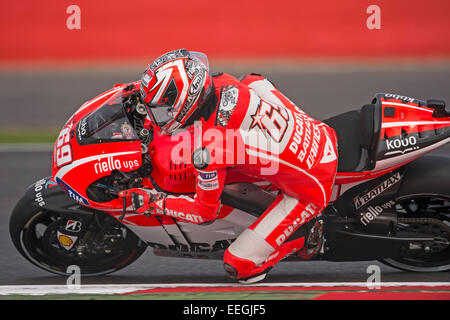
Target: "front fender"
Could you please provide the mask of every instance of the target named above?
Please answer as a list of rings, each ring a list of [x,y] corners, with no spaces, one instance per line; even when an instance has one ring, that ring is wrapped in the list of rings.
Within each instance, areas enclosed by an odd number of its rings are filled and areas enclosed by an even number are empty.
[[[410,163],[405,166],[406,171],[397,195],[399,199],[406,196],[414,194],[433,195],[444,195],[450,197],[450,157],[442,155],[426,155]]]
[[[38,208],[42,208],[47,210],[69,215],[71,214],[75,214],[79,216],[88,215],[90,216],[95,213],[95,210],[88,207],[84,206],[72,199],[53,181],[52,177],[47,177],[34,183],[28,187],[22,199],[23,199],[31,205]]]

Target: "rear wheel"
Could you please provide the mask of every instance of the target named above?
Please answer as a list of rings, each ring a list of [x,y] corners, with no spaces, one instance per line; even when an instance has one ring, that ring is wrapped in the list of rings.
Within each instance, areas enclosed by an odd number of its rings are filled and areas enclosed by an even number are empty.
[[[145,250],[147,245],[121,223],[112,217],[104,213],[96,213],[86,232],[70,250],[65,249],[60,243],[57,237],[57,232],[64,219],[56,212],[44,210],[29,206],[24,206],[19,204],[14,210],[10,222],[10,234],[17,249],[25,258],[37,266],[47,271],[62,275],[68,275],[67,270],[69,266],[74,265],[79,266],[82,276],[93,276],[107,274],[121,269],[135,261]]]
[[[397,200],[396,209],[398,216],[397,230],[413,232],[434,237],[434,241],[417,248],[412,248],[404,253],[402,257],[385,259],[380,261],[395,268],[407,271],[424,272],[433,272],[446,271],[450,270],[450,198],[445,195],[419,195],[410,195]]]

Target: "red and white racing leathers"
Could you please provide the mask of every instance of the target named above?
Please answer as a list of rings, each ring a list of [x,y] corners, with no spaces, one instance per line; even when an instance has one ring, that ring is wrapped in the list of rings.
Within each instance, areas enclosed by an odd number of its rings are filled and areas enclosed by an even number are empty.
[[[172,216],[182,221],[199,223],[215,220],[220,204],[219,199],[223,189],[228,167],[245,175],[265,180],[277,187],[280,191],[274,203],[229,246],[224,255],[225,268],[234,278],[245,279],[258,275],[287,255],[302,248],[304,238],[286,241],[294,231],[317,215],[326,207],[331,194],[337,167],[337,159],[336,136],[333,130],[322,122],[314,120],[296,106],[261,75],[248,75],[240,81],[230,75],[222,74],[213,78],[218,102],[215,110],[210,117],[202,122],[197,130],[201,130],[200,139],[196,144],[193,160],[196,165],[196,195],[194,199],[183,196],[168,196],[151,204],[154,211]],[[180,212],[190,213],[182,216],[174,214]]]

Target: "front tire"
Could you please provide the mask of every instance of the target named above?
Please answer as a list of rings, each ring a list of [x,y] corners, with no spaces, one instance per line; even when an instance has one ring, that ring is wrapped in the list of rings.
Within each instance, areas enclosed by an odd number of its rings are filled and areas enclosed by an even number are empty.
[[[59,275],[67,276],[71,274],[67,272],[69,266],[75,265],[79,267],[82,276],[93,276],[104,275],[122,269],[136,260],[146,249],[147,245],[120,222],[105,213],[97,212],[85,234],[69,251],[62,247],[57,238],[56,233],[60,225],[61,215],[57,212],[47,210],[33,205],[23,197],[15,207],[10,218],[10,236],[16,248],[24,258],[40,268]]]

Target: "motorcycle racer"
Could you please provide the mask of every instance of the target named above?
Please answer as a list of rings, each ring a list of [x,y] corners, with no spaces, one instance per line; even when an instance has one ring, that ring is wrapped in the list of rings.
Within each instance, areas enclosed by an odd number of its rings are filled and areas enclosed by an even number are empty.
[[[224,255],[224,267],[230,276],[243,282],[255,282],[263,279],[272,266],[288,255],[303,248],[304,238],[291,237],[296,230],[319,214],[328,205],[337,169],[337,141],[335,132],[325,124],[310,117],[285,96],[269,81],[260,75],[254,74],[244,76],[239,80],[228,74],[210,74],[208,60],[204,54],[181,49],[164,54],[147,67],[141,79],[141,96],[161,134],[173,135],[183,129],[192,128],[196,137],[192,158],[196,171],[196,193],[194,197],[171,195],[151,189],[136,188],[123,191],[119,194],[131,200],[137,213],[169,215],[181,221],[193,223],[204,223],[215,220],[221,204],[220,200],[228,170],[232,168],[245,175],[266,180],[279,190],[279,194],[269,208],[229,246]]]

